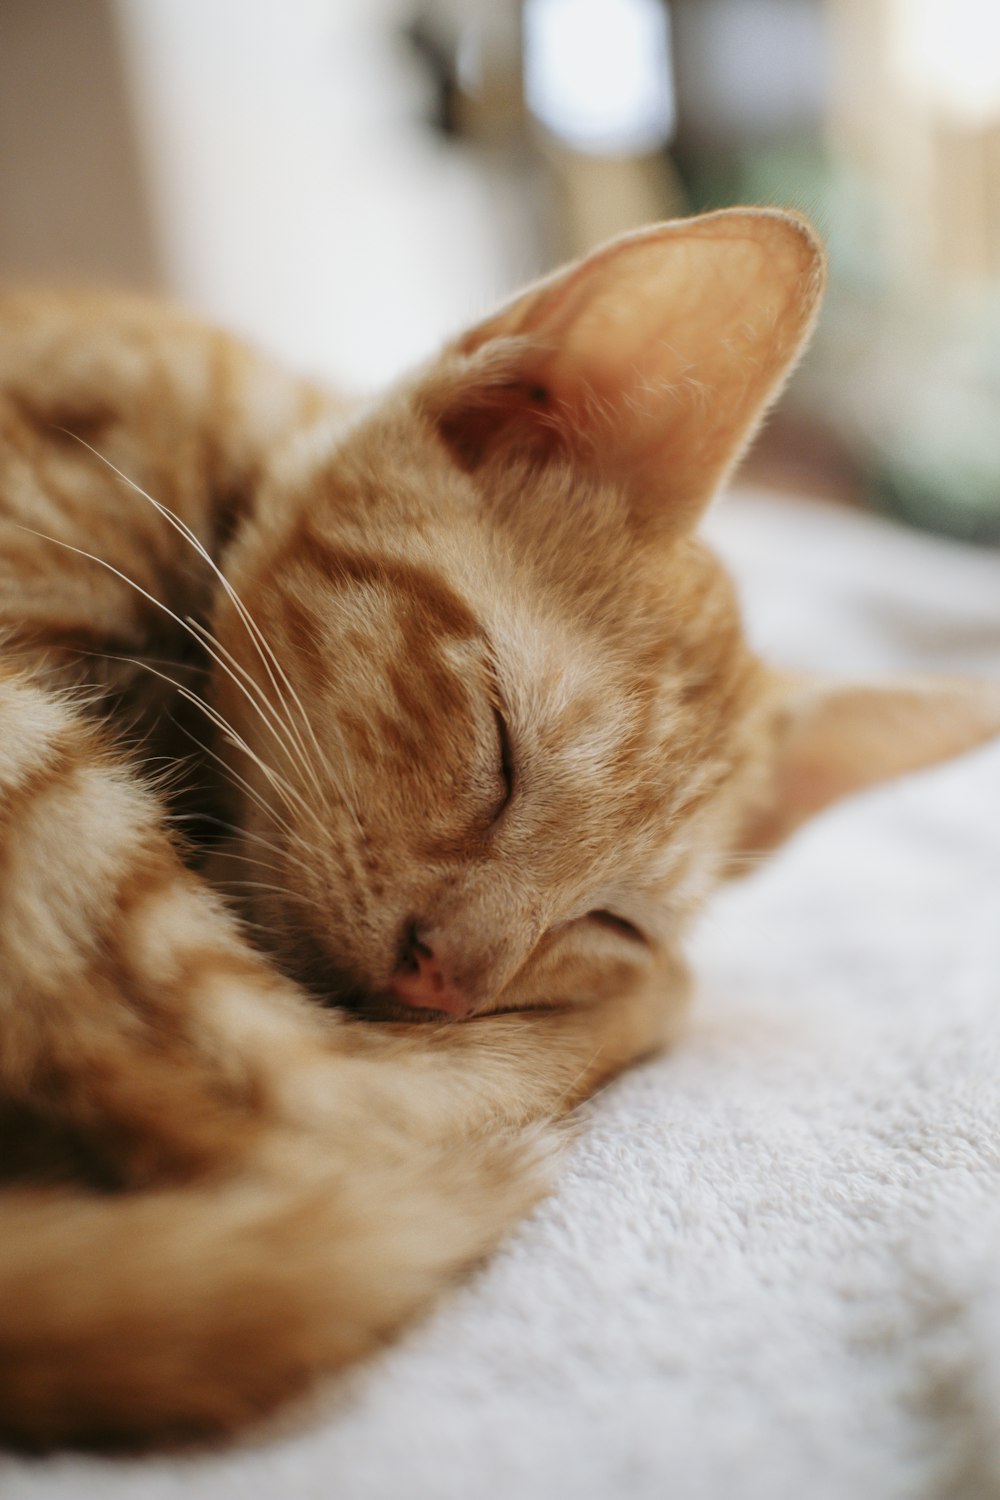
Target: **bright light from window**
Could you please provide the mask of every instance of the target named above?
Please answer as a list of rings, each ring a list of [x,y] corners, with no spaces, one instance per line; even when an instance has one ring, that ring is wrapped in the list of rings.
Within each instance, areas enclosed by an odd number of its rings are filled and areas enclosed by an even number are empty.
[[[525,7],[525,89],[529,108],[547,129],[575,150],[598,155],[638,155],[663,147],[673,132],[675,116],[667,8],[658,0],[527,0]]]
[[[894,0],[892,16],[897,67],[906,86],[961,124],[976,129],[1000,120],[1000,0]]]

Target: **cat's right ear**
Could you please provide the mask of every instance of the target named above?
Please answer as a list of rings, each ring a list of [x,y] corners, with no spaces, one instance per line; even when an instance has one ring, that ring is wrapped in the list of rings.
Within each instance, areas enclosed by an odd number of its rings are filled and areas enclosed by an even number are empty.
[[[824,284],[824,254],[810,227],[797,216],[773,210],[738,209],[657,225],[616,240],[534,286],[451,345],[422,385],[418,399],[459,462],[471,472],[516,450],[544,462],[555,456],[626,486],[638,522],[657,529],[692,524],[740,456],[808,339]]]

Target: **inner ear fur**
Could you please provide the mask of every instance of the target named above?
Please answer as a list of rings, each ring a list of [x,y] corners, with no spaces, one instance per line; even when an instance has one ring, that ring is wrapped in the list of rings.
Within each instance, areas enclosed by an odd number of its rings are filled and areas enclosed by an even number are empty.
[[[425,405],[460,463],[473,470],[513,445],[543,460],[554,453],[625,484],[640,520],[692,524],[739,457],[798,357],[815,321],[825,277],[824,254],[809,224],[794,214],[764,209],[735,209],[653,226],[612,241],[583,260],[541,281],[453,343],[424,393]]]
[[[892,682],[840,683],[803,678],[775,677],[768,732],[770,739],[769,765],[763,789],[748,817],[740,843],[740,853],[762,853],[777,846],[809,818],[844,797],[880,782],[942,762],[1000,735],[1000,684],[966,679],[916,679]]]

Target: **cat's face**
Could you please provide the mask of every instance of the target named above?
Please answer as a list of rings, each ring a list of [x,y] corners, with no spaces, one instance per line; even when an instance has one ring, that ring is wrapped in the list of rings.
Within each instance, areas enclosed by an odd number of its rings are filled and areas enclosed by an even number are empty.
[[[220,677],[216,698],[251,750],[234,761],[248,791],[236,817],[247,830],[244,852],[264,867],[249,910],[284,966],[321,993],[379,1016],[464,1015],[607,998],[668,971],[678,935],[735,848],[772,842],[835,795],[906,765],[906,751],[872,755],[869,704],[867,764],[813,710],[786,696],[746,649],[730,587],[718,563],[690,536],[698,515],[741,449],[808,333],[822,280],[821,252],[797,220],[748,210],[660,228],[615,244],[535,289],[457,342],[416,378],[347,427],[322,419],[277,461],[228,569],[274,659],[226,600],[215,625],[226,649],[268,701]]]
[[[533,292],[450,347],[431,367],[345,431],[322,421],[278,461],[230,570],[286,675],[269,684],[235,610],[216,622],[226,646],[269,695],[266,715],[231,685],[217,685],[224,712],[273,775],[244,757],[239,770],[254,789],[238,816],[274,868],[251,908],[285,964],[320,989],[382,1013],[405,1008],[458,1015],[585,998],[621,987],[656,963],[707,888],[733,839],[748,783],[759,777],[755,747],[763,675],[745,648],[727,580],[688,532],[803,339],[818,288],[816,247],[795,221],[751,215],[693,222],[695,244],[675,226],[622,242]]]
[[[288,455],[279,480],[282,511],[291,516],[239,582],[290,680],[288,720],[303,749],[285,754],[233,691],[224,711],[295,790],[287,800],[252,767],[240,766],[278,818],[249,803],[242,814],[252,830],[282,849],[280,880],[288,892],[259,892],[254,914],[275,930],[283,962],[318,987],[385,1014],[404,1004],[458,1014],[591,997],[621,987],[655,964],[713,878],[752,759],[750,730],[762,675],[744,647],[730,588],[714,559],[685,539],[646,550],[630,532],[624,499],[614,486],[516,464],[486,476],[466,473],[408,394],[360,426],[318,463],[315,435],[302,456]],[[231,623],[225,640],[250,668],[253,655]]]

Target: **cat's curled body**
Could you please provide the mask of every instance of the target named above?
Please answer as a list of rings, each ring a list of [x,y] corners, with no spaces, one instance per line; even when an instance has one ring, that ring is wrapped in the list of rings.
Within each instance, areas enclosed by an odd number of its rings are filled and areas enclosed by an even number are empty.
[[[1000,728],[997,699],[967,686],[825,687],[771,675],[745,646],[729,581],[691,530],[790,367],[810,329],[822,282],[822,252],[798,218],[748,209],[654,228],[618,242],[527,292],[377,404],[352,410],[190,319],[129,299],[5,295],[0,312],[0,1167],[0,1432],[17,1442],[160,1441],[231,1430],[379,1342],[459,1269],[482,1255],[545,1188],[553,1121],[604,1079],[673,1035],[688,989],[677,945],[694,910],[720,875],[844,792],[965,748]],[[205,859],[173,838],[158,780],[166,763],[176,806],[196,782],[228,835]]]

